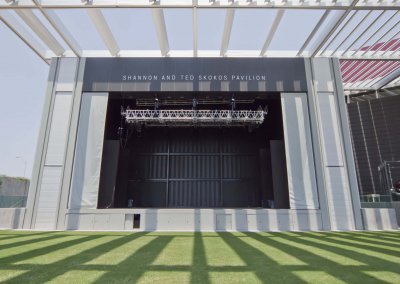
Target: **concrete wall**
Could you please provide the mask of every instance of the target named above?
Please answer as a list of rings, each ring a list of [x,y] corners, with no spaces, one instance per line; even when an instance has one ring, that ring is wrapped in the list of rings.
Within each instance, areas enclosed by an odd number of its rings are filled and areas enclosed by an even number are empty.
[[[23,224],[23,222],[25,215],[25,208],[0,208],[0,229],[21,229]]]
[[[392,202],[392,205],[396,213],[397,223],[400,228],[400,201],[395,201],[397,202]]]
[[[140,214],[140,227],[134,230],[145,231],[297,231],[322,230],[321,214],[319,210],[261,209],[101,209],[97,210],[70,210],[67,214],[65,229],[70,230],[120,230],[133,231],[133,218],[134,214]]]
[[[399,227],[397,223],[395,209],[391,208],[363,208],[362,213],[364,225],[364,229],[369,230],[395,230]]]

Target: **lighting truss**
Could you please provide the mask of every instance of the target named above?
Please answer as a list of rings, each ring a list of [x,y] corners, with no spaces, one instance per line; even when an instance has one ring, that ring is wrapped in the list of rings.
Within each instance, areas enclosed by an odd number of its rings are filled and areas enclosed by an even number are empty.
[[[122,111],[121,114],[125,119],[128,124],[144,125],[149,126],[191,126],[195,125],[201,127],[218,127],[225,126],[229,127],[238,126],[258,126],[262,124],[267,113],[267,112],[260,110],[261,111],[241,110],[234,111],[228,110],[134,110],[128,109]]]

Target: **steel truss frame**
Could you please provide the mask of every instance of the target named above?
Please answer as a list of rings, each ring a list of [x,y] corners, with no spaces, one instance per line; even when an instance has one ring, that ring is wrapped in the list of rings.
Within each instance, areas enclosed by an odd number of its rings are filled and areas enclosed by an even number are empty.
[[[72,0],[68,1],[52,0],[0,0],[0,20],[8,27],[38,55],[48,63],[52,57],[95,57],[191,56],[195,57],[208,55],[198,49],[198,9],[226,9],[224,30],[222,35],[219,56],[262,56],[287,57],[285,51],[269,52],[270,45],[282,21],[285,11],[290,9],[303,10],[317,9],[325,11],[312,30],[294,57],[312,57],[335,56],[344,61],[353,61],[351,65],[356,65],[361,61],[400,61],[400,42],[399,33],[389,34],[400,26],[399,20],[394,24],[390,21],[400,15],[400,0],[319,0],[299,0],[295,1],[273,0],[190,0],[186,1],[144,0],[131,1],[125,0]],[[125,50],[121,49],[106,20],[102,13],[101,8],[151,8],[160,51],[159,55],[153,51]],[[257,54],[244,50],[233,53],[229,53],[229,44],[236,9],[272,9],[277,11],[272,24],[268,31],[263,45]],[[107,48],[106,50],[98,51],[82,49],[77,41],[54,11],[56,9],[83,9],[87,11],[89,17]],[[192,9],[193,29],[193,50],[178,51],[170,49],[164,15],[164,9],[179,8]],[[375,77],[357,81],[344,79],[344,89],[348,91],[371,89],[375,90],[384,87],[379,82],[388,83],[386,78],[400,69],[393,64],[382,64],[383,68],[373,73]],[[374,11],[380,11],[379,15],[372,19],[378,26],[371,25],[362,28],[360,24],[368,19]],[[362,17],[361,22],[352,25],[356,14],[362,11],[368,11],[366,15]],[[38,10],[48,23],[43,23],[32,11]],[[358,72],[348,79],[354,78],[365,72],[365,68],[357,68]],[[341,37],[345,27],[352,27],[345,38]],[[64,48],[56,37],[54,33],[58,34],[68,48]],[[380,23],[378,19],[395,11]],[[332,11],[336,11],[335,15],[330,18]],[[348,63],[342,71],[349,68]],[[389,40],[385,40],[385,36],[390,36]],[[47,26],[51,27],[55,31],[49,30]],[[320,28],[325,25],[324,31]],[[379,36],[382,31],[383,35]]]
[[[189,125],[206,126],[235,126],[258,125],[262,124],[267,113],[263,111],[239,110],[238,111],[224,110],[134,110],[128,109],[121,112],[121,114],[127,123],[164,126],[172,125],[179,126]]]

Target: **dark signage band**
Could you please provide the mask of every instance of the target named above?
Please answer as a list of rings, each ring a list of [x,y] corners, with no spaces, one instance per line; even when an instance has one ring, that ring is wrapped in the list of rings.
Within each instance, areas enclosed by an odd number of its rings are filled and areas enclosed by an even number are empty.
[[[94,91],[121,91],[125,92],[136,91],[150,91],[154,92],[163,91],[224,92],[228,91],[241,92],[255,91],[294,92],[307,92],[307,87],[305,73],[304,60],[300,58],[86,58],[83,91],[89,92]]]

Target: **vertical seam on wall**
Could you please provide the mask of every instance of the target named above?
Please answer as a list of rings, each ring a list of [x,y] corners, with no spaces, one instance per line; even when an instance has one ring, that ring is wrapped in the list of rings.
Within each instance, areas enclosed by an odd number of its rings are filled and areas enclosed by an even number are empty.
[[[47,112],[46,107],[48,101],[48,109],[47,116],[42,114],[42,118],[41,125],[39,131],[40,136],[44,128],[42,128],[44,123],[46,126],[44,132],[43,138],[39,136],[36,149],[37,152],[38,148],[40,152],[35,153],[34,167],[37,160],[39,160],[39,168],[36,176],[36,181],[34,185],[30,186],[34,187],[34,195],[32,199],[31,213],[27,215],[29,207],[26,208],[24,215],[23,224],[23,228],[27,227],[26,226],[26,222],[29,222],[29,229],[31,229],[33,224],[35,208],[37,205],[38,188],[41,180],[42,168],[43,154],[45,147],[47,129],[48,125],[48,121],[50,116],[52,103],[52,93],[55,85],[58,63],[58,59],[53,57],[54,63],[54,70],[50,68],[49,71],[49,76],[48,80],[52,79],[51,90],[49,90],[49,84],[46,88],[45,100],[43,104],[43,108],[42,113]],[[28,216],[29,220],[25,220]],[[34,174],[35,169],[33,169]],[[32,177],[33,180],[35,177]],[[28,203],[27,206],[30,206]],[[54,73],[52,74],[52,70]]]
[[[56,229],[57,227],[60,214],[60,209],[61,201],[63,190],[63,184],[65,173],[65,167],[67,159],[69,137],[70,135],[72,120],[73,110],[75,99],[75,93],[77,82],[78,75],[79,71],[80,62],[80,58],[77,58],[77,61],[75,69],[76,73],[75,74],[74,82],[71,96],[72,96],[70,108],[68,128],[66,135],[66,142],[64,150],[64,155],[63,159],[62,170],[60,180],[59,191],[57,201],[55,224],[54,223]]]
[[[337,77],[337,75],[335,71],[333,59],[330,59],[329,61],[332,74],[333,74],[336,97],[335,99],[340,116],[339,120],[341,141],[343,146],[344,164],[348,183],[350,192],[350,196],[352,207],[354,226],[357,229],[357,214],[354,202],[353,193],[354,188],[351,181],[350,176],[348,161],[348,159],[352,159],[348,155],[348,148],[351,144],[351,140],[349,145],[345,144],[344,129],[344,122],[343,120],[347,113],[347,106],[345,110],[340,106],[341,104],[339,100],[339,91],[338,82],[342,82]],[[356,179],[357,187],[357,194],[359,195],[358,183]],[[361,224],[363,222],[361,216]],[[353,155],[354,160],[354,154],[352,151]],[[349,133],[350,136],[350,130]],[[361,205],[360,208],[361,210]]]
[[[54,110],[55,98],[57,79],[59,68],[59,60],[57,57],[56,61],[56,65],[53,83],[52,85],[50,105],[46,124],[45,139],[43,145],[41,159],[39,176],[37,186],[38,184],[39,193],[36,189],[35,200],[35,205],[32,214],[31,228],[36,225],[36,221],[40,195],[41,191],[41,185],[43,177],[43,173],[47,154],[49,139],[51,128],[52,119]]]
[[[77,113],[76,118],[76,125],[75,130],[74,139],[71,144],[73,144],[71,147],[71,153],[70,170],[68,178],[68,187],[64,190],[68,190],[68,194],[66,194],[66,204],[65,210],[69,209],[68,205],[69,205],[72,187],[73,167],[74,167],[75,155],[76,146],[78,138],[78,133],[80,117],[80,113],[82,101],[82,96],[83,92],[82,89],[83,81],[85,70],[85,58],[80,58],[79,60],[77,76],[76,87],[74,91],[74,103],[73,108],[74,112],[71,114]],[[76,110],[74,110],[77,97],[79,98],[79,102]],[[73,118],[71,116],[71,124]],[[65,223],[65,215],[64,217],[64,225]],[[82,79],[82,82],[78,81]],[[78,88],[78,83],[80,85]]]
[[[315,115],[316,137],[311,130],[312,139],[313,151],[319,151],[319,158],[321,167],[322,179],[321,183],[323,184],[323,188],[320,189],[322,190],[325,198],[324,199],[325,210],[328,216],[327,217],[329,223],[328,225],[329,229],[332,229],[331,214],[328,202],[326,178],[325,170],[324,155],[322,151],[323,147],[320,141],[321,136],[320,125],[320,118],[318,109],[317,104],[317,93],[316,88],[314,85],[314,79],[315,75],[311,57],[308,59],[309,67],[311,74],[308,74],[312,77],[307,79],[307,83],[311,89],[308,89],[308,96],[314,96],[314,98],[310,98],[313,100],[313,108],[310,104],[310,99],[308,100],[309,108],[310,124],[312,120],[311,117],[310,109],[313,109]],[[316,167],[317,165],[317,161],[314,153],[313,155],[314,159],[315,171],[317,182],[317,188],[319,188],[318,181],[318,176]],[[321,204],[320,191],[317,189],[318,196],[320,204],[320,211],[321,209]],[[316,145],[314,144],[314,139],[316,140]],[[315,148],[318,147],[318,149]]]

